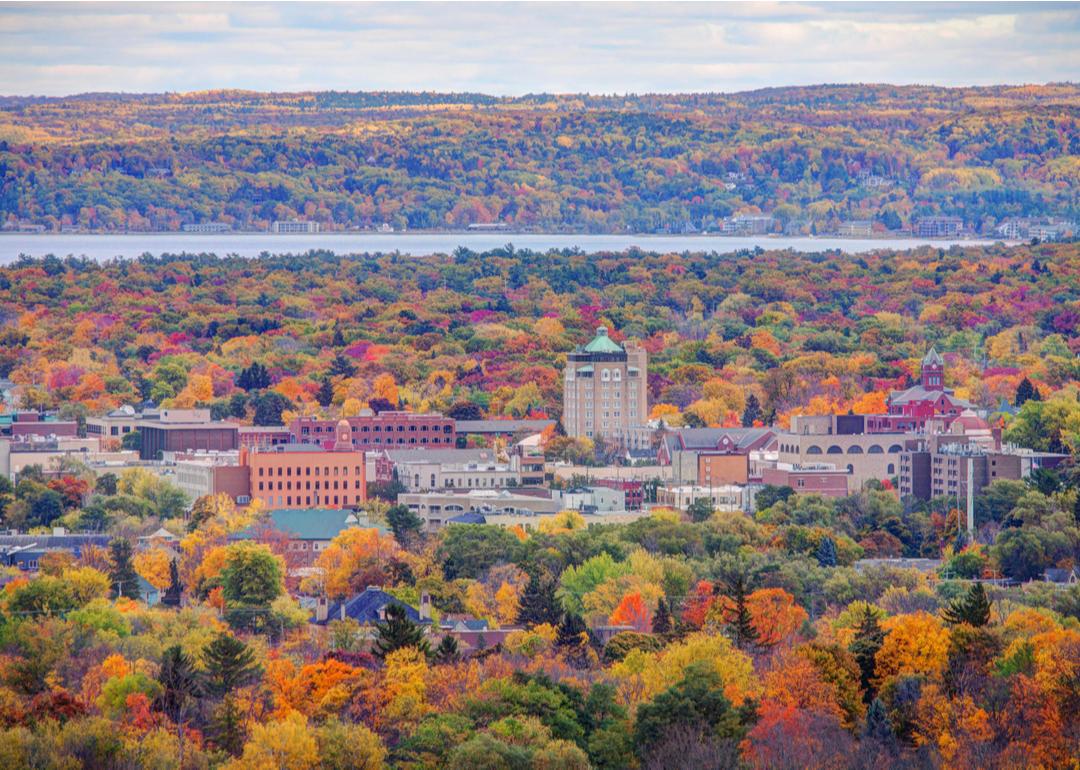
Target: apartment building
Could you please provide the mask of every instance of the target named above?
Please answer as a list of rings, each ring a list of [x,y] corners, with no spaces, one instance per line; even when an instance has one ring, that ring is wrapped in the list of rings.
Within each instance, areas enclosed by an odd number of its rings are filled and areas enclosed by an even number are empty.
[[[406,448],[418,447],[451,448],[455,446],[456,440],[455,420],[437,413],[420,414],[400,411],[386,411],[377,413],[365,408],[356,416],[344,418],[350,428],[354,446],[361,449]],[[312,417],[298,417],[289,424],[290,443],[313,444],[329,447],[335,443],[339,421]]]
[[[563,425],[569,436],[593,438],[601,437],[614,438],[631,427],[639,425],[647,418],[647,352],[639,347],[621,345],[610,338],[606,327],[599,327],[593,340],[568,354],[564,377]]]

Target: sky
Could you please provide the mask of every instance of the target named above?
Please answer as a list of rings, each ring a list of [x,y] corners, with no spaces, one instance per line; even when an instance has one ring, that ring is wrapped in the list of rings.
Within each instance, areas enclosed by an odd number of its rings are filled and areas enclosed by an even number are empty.
[[[233,88],[267,91],[324,90],[399,90],[476,91],[490,94],[742,91],[761,87],[826,83],[871,83],[959,85],[1038,83],[1080,80],[1080,3],[498,3],[0,3],[0,95],[64,95],[94,91],[154,92]]]

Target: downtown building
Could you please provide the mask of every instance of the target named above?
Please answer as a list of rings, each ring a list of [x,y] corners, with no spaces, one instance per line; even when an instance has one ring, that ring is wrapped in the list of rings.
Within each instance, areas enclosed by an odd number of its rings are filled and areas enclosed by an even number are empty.
[[[564,377],[563,423],[567,435],[574,437],[619,439],[633,427],[641,425],[647,418],[647,352],[639,347],[621,345],[610,338],[606,327],[600,327],[592,341],[568,354]]]

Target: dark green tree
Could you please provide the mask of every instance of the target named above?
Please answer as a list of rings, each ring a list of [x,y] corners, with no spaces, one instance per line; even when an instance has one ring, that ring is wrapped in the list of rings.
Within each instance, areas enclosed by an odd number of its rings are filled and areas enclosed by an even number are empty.
[[[195,708],[202,693],[202,675],[195,669],[193,659],[184,653],[179,645],[174,645],[164,651],[157,679],[162,688],[155,705],[176,725],[179,745],[179,765],[183,766],[184,747],[188,718]]]
[[[785,501],[794,494],[794,489],[788,486],[764,485],[757,493],[754,498],[756,512],[763,511],[771,507],[776,503],[780,501]]]
[[[228,633],[220,632],[203,648],[202,657],[206,670],[205,689],[212,697],[223,697],[239,688],[255,682],[261,675],[262,669],[255,661],[254,652],[241,641]]]
[[[725,631],[737,648],[744,650],[754,649],[760,645],[760,636],[753,625],[752,618],[746,600],[749,593],[745,577],[740,571],[727,579],[723,590],[729,609],[728,615],[730,619],[725,626]]]
[[[117,537],[110,541],[109,546],[110,565],[109,574],[113,598],[120,596],[136,599],[141,598],[138,577],[132,562],[132,547],[130,542],[124,538]]]
[[[1028,378],[1024,377],[1018,385],[1015,393],[1014,404],[1017,408],[1021,406],[1026,402],[1033,399],[1035,392],[1035,388]]]
[[[687,512],[692,521],[700,523],[709,520],[715,511],[713,500],[709,497],[703,497],[695,500],[687,507]]]
[[[133,430],[121,437],[121,446],[123,450],[141,451],[142,443],[141,432],[138,430]]]
[[[177,561],[175,558],[170,561],[170,583],[161,599],[162,606],[179,607],[181,603],[183,588],[179,575]]]
[[[325,408],[330,406],[333,400],[333,385],[329,377],[322,379],[321,383],[316,395],[317,400],[320,405]]]
[[[546,623],[554,625],[560,621],[560,611],[555,596],[555,588],[553,580],[542,579],[537,569],[531,574],[530,579],[520,599],[517,620],[519,624],[529,627]]]
[[[291,401],[277,392],[266,391],[253,398],[254,410],[253,421],[256,426],[275,426],[282,424],[282,412],[287,409],[291,409],[293,405]]]
[[[258,362],[255,362],[248,367],[242,370],[236,381],[236,386],[246,391],[261,390],[267,388],[271,385],[271,378],[265,366]]]
[[[348,378],[353,377],[356,372],[356,368],[352,361],[342,353],[338,353],[331,363],[329,370],[329,376],[332,377],[338,376]]]
[[[874,698],[867,711],[866,721],[862,736],[864,740],[874,742],[891,754],[895,754],[898,748],[895,734],[884,705],[880,698]]]
[[[425,637],[424,629],[410,619],[404,607],[396,602],[386,605],[385,612],[385,621],[376,624],[376,637],[371,651],[380,658],[396,650],[406,647],[415,647],[425,654],[429,653],[429,644]]]
[[[404,546],[420,533],[424,525],[424,520],[404,505],[394,505],[386,512],[386,520],[398,543]]]
[[[460,657],[459,645],[456,639],[447,633],[436,647],[434,651],[434,658],[437,663],[443,664],[456,662]]]
[[[860,669],[860,683],[863,693],[864,701],[868,703],[872,700],[874,695],[873,684],[875,673],[875,661],[877,653],[881,648],[884,640],[885,634],[879,623],[877,615],[869,606],[863,608],[858,617],[854,637],[849,647]]]
[[[634,745],[642,759],[647,758],[654,748],[662,744],[671,732],[680,727],[698,728],[716,738],[736,741],[742,738],[746,731],[744,715],[734,708],[723,692],[723,684],[714,666],[704,662],[697,662],[688,667],[681,681],[658,695],[651,702],[639,706],[634,727]]]
[[[974,583],[964,594],[954,599],[941,613],[946,622],[953,625],[966,624],[977,627],[985,626],[989,621],[991,606],[984,587],[982,583]]]
[[[753,427],[756,422],[762,421],[764,417],[759,400],[752,392],[746,399],[744,411],[742,415],[741,422],[743,427]]]
[[[455,420],[479,420],[483,419],[483,412],[480,406],[472,402],[466,401],[460,401],[453,404],[447,411],[447,416]]]
[[[113,473],[105,473],[97,477],[95,482],[94,491],[98,494],[108,496],[112,496],[117,494],[118,477]]]
[[[668,608],[667,603],[662,596],[658,601],[657,608],[652,621],[652,633],[660,635],[666,634],[671,631],[673,626],[671,614]]]
[[[835,541],[830,536],[826,536],[821,539],[816,554],[817,561],[821,567],[835,567],[837,563],[837,553]]]

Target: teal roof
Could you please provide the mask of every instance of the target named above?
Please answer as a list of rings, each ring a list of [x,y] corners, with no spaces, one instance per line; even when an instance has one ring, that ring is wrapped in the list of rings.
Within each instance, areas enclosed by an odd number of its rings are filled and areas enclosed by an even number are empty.
[[[307,540],[331,540],[343,530],[351,527],[374,528],[386,533],[386,528],[372,523],[366,517],[344,509],[276,509],[267,512],[267,517],[274,529],[290,534],[294,539]],[[236,535],[239,539],[247,539],[253,536],[250,528]]]
[[[584,352],[591,353],[620,353],[625,352],[623,348],[609,337],[606,327],[598,327],[596,337],[584,347]]]

